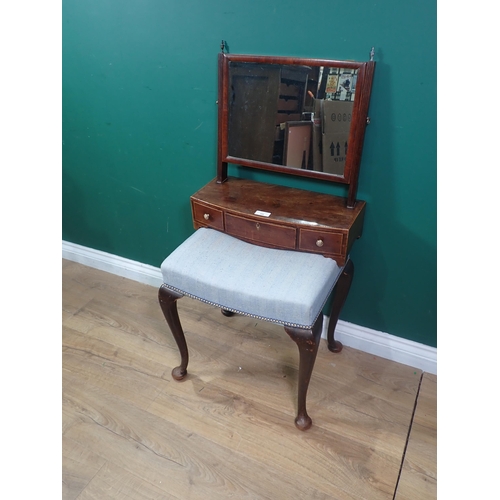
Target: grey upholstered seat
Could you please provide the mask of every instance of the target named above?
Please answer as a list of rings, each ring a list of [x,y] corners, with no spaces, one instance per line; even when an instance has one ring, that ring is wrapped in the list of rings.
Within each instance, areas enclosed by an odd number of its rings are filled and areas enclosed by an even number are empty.
[[[248,315],[288,326],[311,329],[324,306],[343,269],[333,260],[316,254],[267,248],[245,242],[213,229],[200,228],[165,259],[161,266],[164,286],[179,294],[189,296],[231,311]]]

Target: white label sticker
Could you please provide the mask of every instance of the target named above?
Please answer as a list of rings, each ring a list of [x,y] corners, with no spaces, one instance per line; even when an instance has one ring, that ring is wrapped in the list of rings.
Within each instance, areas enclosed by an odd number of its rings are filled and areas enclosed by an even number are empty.
[[[261,216],[268,217],[272,214],[269,212],[267,212],[258,210],[254,212],[255,215],[259,215]]]

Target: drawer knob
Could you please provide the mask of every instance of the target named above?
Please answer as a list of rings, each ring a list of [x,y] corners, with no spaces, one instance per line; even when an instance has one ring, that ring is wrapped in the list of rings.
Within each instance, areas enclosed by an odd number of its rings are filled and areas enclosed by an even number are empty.
[[[260,229],[260,223],[257,222],[256,225],[256,229]]]
[[[204,219],[207,220],[211,219],[210,218],[210,214],[206,213],[204,215]]]
[[[324,245],[324,241],[322,239],[318,239],[316,242],[316,246],[318,247],[322,247]]]

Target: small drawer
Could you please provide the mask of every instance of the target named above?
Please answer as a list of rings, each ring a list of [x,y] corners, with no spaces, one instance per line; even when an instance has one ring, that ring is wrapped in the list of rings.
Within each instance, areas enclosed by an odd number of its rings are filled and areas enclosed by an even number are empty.
[[[226,228],[226,232],[231,235],[259,244],[291,249],[295,249],[296,243],[296,229],[292,227],[280,225],[263,221],[259,219],[252,219],[226,213],[225,220]]]
[[[216,229],[222,230],[224,229],[223,218],[223,213],[221,210],[214,207],[210,205],[201,204],[193,200],[192,203],[193,218],[198,224],[209,227],[212,227]]]
[[[299,238],[299,249],[303,251],[327,254],[342,254],[343,233],[336,233],[327,231],[323,231],[304,229],[300,229]]]

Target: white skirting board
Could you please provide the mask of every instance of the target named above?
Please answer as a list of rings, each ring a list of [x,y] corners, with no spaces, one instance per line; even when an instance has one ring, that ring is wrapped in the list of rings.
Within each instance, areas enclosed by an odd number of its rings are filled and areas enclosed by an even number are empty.
[[[160,268],[145,264],[101,251],[75,244],[63,241],[62,250],[62,258],[117,275],[136,281],[154,286],[159,288],[163,282]]]
[[[336,327],[334,337],[344,345],[375,355],[417,368],[433,374],[437,374],[437,349],[433,347],[418,343],[383,332],[378,331],[365,327],[339,320]],[[328,322],[329,318],[324,316],[322,337],[327,338]]]
[[[339,320],[335,332],[335,339],[350,347],[387,359],[417,368],[433,374],[437,374],[437,349],[386,333]],[[146,284],[159,287],[162,281],[160,268],[145,264],[104,252],[68,242],[62,241],[62,258],[82,264]],[[324,316],[322,337],[326,338],[329,317]]]

